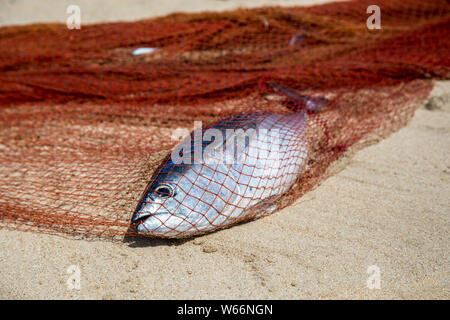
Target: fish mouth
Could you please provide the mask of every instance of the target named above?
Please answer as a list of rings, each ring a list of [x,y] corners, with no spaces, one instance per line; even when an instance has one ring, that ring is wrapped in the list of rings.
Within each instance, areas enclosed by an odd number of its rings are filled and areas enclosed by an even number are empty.
[[[132,219],[131,228],[137,232],[142,233],[153,233],[159,228],[164,225],[164,220],[160,219],[170,213],[167,212],[161,212],[157,214],[151,213],[135,213]]]
[[[158,208],[155,207],[154,203],[149,203],[143,202],[139,204],[132,217],[130,227],[136,231],[140,231],[141,228],[142,230],[142,225],[152,216],[153,216],[158,213],[157,212]]]
[[[146,219],[151,215],[149,214],[142,215],[138,214],[134,214],[131,222],[131,227],[136,230],[139,225],[144,223]]]
[[[132,223],[130,227],[138,233],[152,236],[161,237],[167,238],[174,237],[180,234],[184,234],[188,229],[192,228],[192,224],[183,217],[166,212],[159,212],[157,213],[136,213],[133,217]]]
[[[137,224],[143,221],[150,216],[153,212],[152,212],[149,210],[141,210],[144,208],[139,208],[140,206],[135,211],[132,217],[131,221],[132,225]]]

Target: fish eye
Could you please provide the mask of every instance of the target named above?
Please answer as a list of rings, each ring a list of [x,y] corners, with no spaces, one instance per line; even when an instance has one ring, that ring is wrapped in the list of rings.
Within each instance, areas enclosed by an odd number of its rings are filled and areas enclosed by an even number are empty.
[[[167,185],[160,185],[154,190],[157,195],[161,197],[171,197],[173,194],[173,189],[171,186]]]

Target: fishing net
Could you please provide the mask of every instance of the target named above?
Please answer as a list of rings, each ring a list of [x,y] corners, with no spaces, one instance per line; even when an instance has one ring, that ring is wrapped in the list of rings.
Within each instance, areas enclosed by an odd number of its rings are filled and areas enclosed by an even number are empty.
[[[5,228],[74,235],[111,237],[138,234],[130,225],[133,214],[155,199],[145,198],[151,189],[160,194],[160,207],[170,211],[166,196],[155,184],[157,174],[163,183],[172,172],[187,178],[185,167],[196,172],[197,180],[190,182],[189,189],[179,181],[175,186],[183,197],[174,199],[193,219],[174,213],[172,218],[159,216],[161,226],[144,235],[183,237],[263,216],[288,205],[315,186],[329,174],[333,164],[345,154],[385,137],[405,125],[432,88],[432,80],[449,78],[450,26],[450,5],[448,1],[403,1],[377,1],[381,11],[381,29],[368,29],[366,23],[370,1],[342,2],[310,7],[272,7],[216,13],[180,14],[136,22],[83,25],[81,29],[70,30],[63,24],[43,24],[0,28],[0,225]],[[276,129],[281,132],[279,141],[267,143],[259,138],[256,150],[277,149],[284,162],[277,162],[260,152],[251,165],[244,166],[254,153],[244,149],[230,157],[242,163],[226,167],[204,162],[195,167],[184,164],[171,166],[171,171],[164,171],[159,165],[170,161],[171,150],[194,129],[194,121],[201,121],[203,128],[193,132],[204,133],[212,127],[257,128]],[[132,54],[139,47],[153,48],[146,54]],[[265,170],[275,170],[274,179],[263,179]],[[255,171],[260,170],[258,181],[249,179]],[[205,213],[215,211],[214,219]],[[241,192],[253,188],[253,193]]]

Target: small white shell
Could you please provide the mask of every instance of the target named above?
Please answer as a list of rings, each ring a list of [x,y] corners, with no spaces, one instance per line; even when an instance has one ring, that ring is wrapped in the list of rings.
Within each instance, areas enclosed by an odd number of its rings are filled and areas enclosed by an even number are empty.
[[[130,53],[134,56],[145,54],[148,54],[153,52],[157,50],[158,50],[158,48],[152,47],[142,47],[140,48],[135,49]]]

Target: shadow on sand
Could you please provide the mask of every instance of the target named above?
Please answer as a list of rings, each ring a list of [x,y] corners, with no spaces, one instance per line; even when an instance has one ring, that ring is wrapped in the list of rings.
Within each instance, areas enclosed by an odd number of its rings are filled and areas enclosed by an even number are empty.
[[[124,237],[122,242],[133,248],[142,247],[170,246],[178,246],[183,244],[192,240],[193,239],[168,239],[152,237],[145,236],[138,234],[131,229],[129,229]]]

